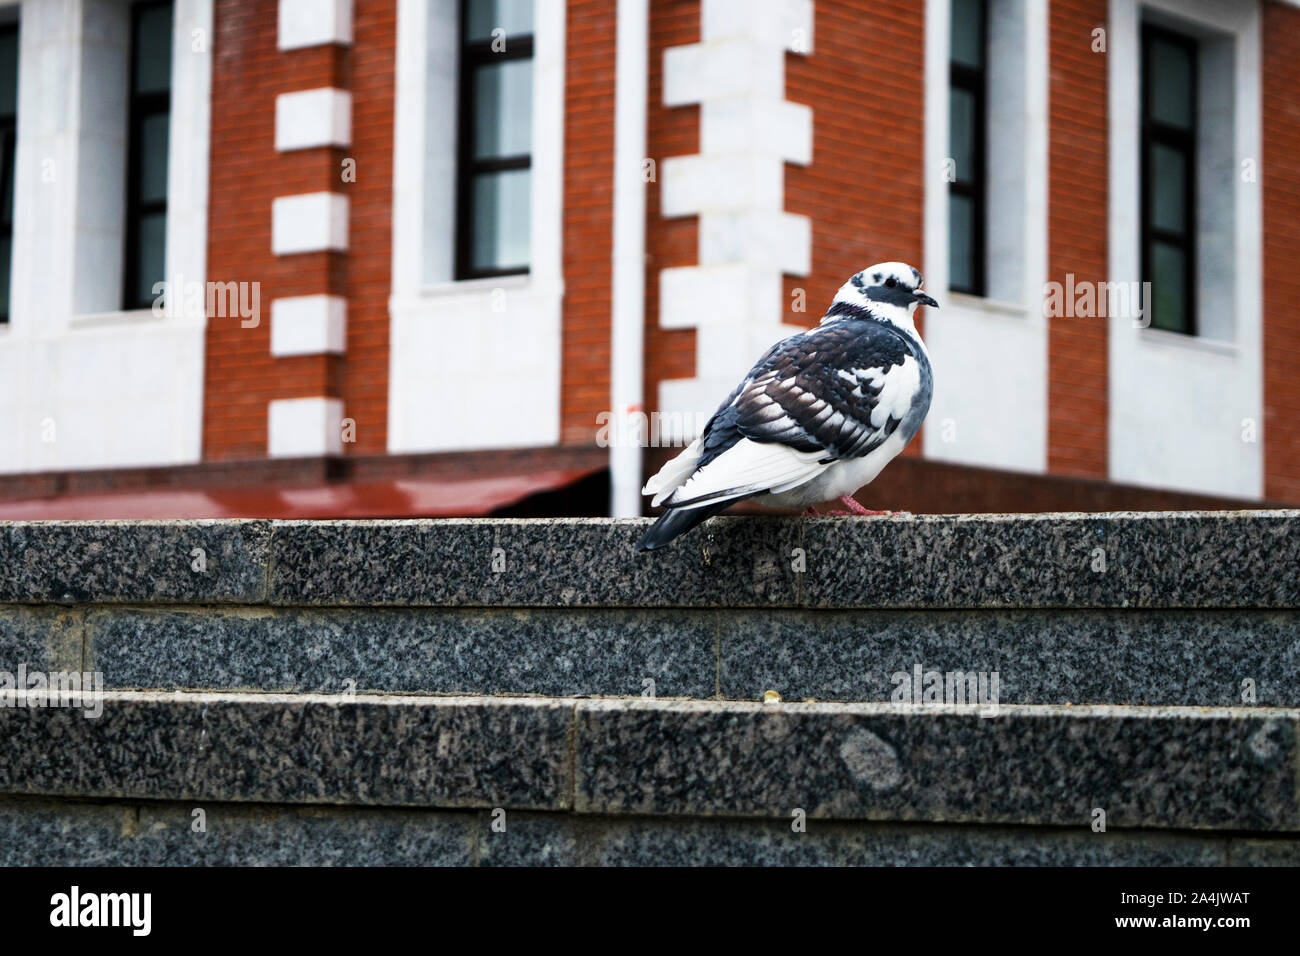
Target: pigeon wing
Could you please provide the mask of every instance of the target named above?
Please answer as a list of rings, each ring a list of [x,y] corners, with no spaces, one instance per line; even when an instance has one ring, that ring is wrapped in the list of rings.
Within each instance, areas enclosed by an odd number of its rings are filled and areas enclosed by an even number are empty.
[[[670,507],[697,507],[723,500],[733,500],[765,492],[781,493],[812,479],[833,462],[866,456],[893,433],[910,410],[921,387],[921,364],[905,337],[881,323],[852,320],[832,321],[777,344],[759,362],[709,422],[702,437],[696,472],[666,501]]]

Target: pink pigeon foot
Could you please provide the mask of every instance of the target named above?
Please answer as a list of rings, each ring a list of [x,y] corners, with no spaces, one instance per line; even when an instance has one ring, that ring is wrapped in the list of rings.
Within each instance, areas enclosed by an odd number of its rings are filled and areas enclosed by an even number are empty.
[[[839,501],[844,504],[847,510],[843,512],[836,512],[842,514],[849,514],[865,516],[874,516],[891,514],[892,512],[880,510],[867,509],[851,496],[846,495],[841,497]]]

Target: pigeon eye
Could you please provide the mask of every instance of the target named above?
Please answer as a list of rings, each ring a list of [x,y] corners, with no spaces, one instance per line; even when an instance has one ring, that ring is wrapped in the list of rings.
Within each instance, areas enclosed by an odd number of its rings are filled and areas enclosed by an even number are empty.
[[[896,278],[891,276],[887,279],[885,283],[886,287],[893,288],[896,286],[897,282]]]

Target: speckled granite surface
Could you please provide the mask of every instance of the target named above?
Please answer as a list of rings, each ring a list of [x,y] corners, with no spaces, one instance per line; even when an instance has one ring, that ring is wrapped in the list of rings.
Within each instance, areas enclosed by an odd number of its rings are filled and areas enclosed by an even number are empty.
[[[29,671],[81,671],[83,654],[87,644],[84,614],[80,610],[56,606],[32,606],[8,607],[0,606],[0,672],[15,674],[21,665]]]
[[[174,521],[0,522],[0,603],[155,602],[253,603],[263,599],[271,544],[271,523],[264,521]]]
[[[632,547],[647,522],[640,520],[579,519],[356,522],[277,522],[270,599],[277,604],[470,605],[499,606],[780,606],[797,602],[797,576],[789,556],[797,546],[802,525],[793,519],[728,519],[681,550],[638,556]]]
[[[645,817],[591,817],[557,813],[509,812],[494,819],[489,811],[390,810],[381,808],[273,807],[212,803],[95,803],[44,798],[0,798],[0,866],[67,864],[71,855],[79,865],[314,865],[477,865],[532,866],[558,865],[671,866],[707,865],[900,866],[931,865],[1162,866],[1295,865],[1300,841],[1284,838],[1237,838],[1202,832],[1094,832],[1085,828],[966,827],[924,824],[813,821],[803,833],[781,820],[685,820]],[[196,810],[203,810],[202,830],[196,830]]]
[[[88,617],[88,665],[103,672],[107,687],[180,689],[193,688],[339,692],[346,687],[403,693],[639,696],[652,690],[656,696],[712,697],[716,690],[717,654],[714,622],[707,612],[668,610],[633,616],[622,610],[498,609],[388,609],[350,608],[245,612],[137,609],[94,610]],[[0,610],[0,648],[3,644],[4,613]]]
[[[1119,513],[1096,515],[922,516],[850,525],[851,518],[807,522],[802,544],[809,556],[809,570],[802,583],[802,603],[814,607],[1022,607],[1045,606],[1102,607],[1295,607],[1300,604],[1300,511],[1267,512]]]
[[[287,803],[574,810],[585,813],[789,818],[796,808],[815,818],[1088,826],[1095,808],[1105,810],[1109,827],[1206,828],[1265,831],[1298,830],[1295,710],[1003,707],[997,715],[873,704],[763,704],[626,700],[560,701],[496,698],[361,697],[349,702],[323,696],[107,693],[102,718],[89,719],[73,709],[0,708],[0,793]]]
[[[900,516],[877,518],[721,518],[669,548],[638,556],[631,547],[646,521],[582,520],[377,523],[288,523],[276,525],[271,600],[280,603],[554,605],[897,607],[1300,607],[1300,511],[1227,513],[987,516]],[[493,549],[506,570],[492,571]]]
[[[738,611],[719,616],[719,680],[721,697],[756,701],[766,689],[776,689],[786,700],[889,700],[896,689],[912,683],[894,679],[900,673],[912,678],[918,664],[923,672],[997,672],[1002,703],[1076,703],[1234,706],[1248,699],[1261,706],[1300,707],[1300,614],[1290,611],[1198,610],[779,611]]]
[[[1111,827],[1204,827],[1274,830],[1298,830],[1295,711],[1079,707],[1004,707],[993,717],[880,704],[713,704],[701,702],[593,701],[578,707],[576,807],[581,812],[608,813],[785,815],[800,807],[813,817],[1086,825],[1095,807],[1104,810]]]
[[[788,700],[889,701],[896,688],[895,673],[997,671],[1002,703],[1098,703],[1231,706],[1252,698],[1260,706],[1300,707],[1300,614],[1293,611],[1229,610],[1165,610],[864,611],[635,609],[243,608],[110,607],[82,611],[45,607],[0,607],[0,670],[6,661],[78,660],[103,673],[105,687],[338,692],[346,687],[403,693],[643,696],[757,700],[771,688]]]
[[[0,792],[86,796],[454,807],[566,808],[569,804],[571,705],[538,699],[365,697],[350,701],[318,695],[186,695],[125,692],[105,695],[102,716],[94,719],[73,708],[0,707]]]
[[[898,516],[875,518],[718,518],[669,549],[637,555],[631,546],[650,519],[599,519],[275,522],[256,521],[0,523],[0,602],[230,602],[323,605],[757,607],[1299,607],[1300,599],[1300,511],[1006,516]],[[204,552],[206,570],[193,570],[195,548]]]
[[[1300,709],[1300,512],[718,520],[664,552],[632,552],[645,521],[0,523],[0,670],[97,670],[111,687],[235,689],[245,693],[109,693],[101,719],[73,710],[0,707],[0,856],[30,855],[41,834],[78,833],[85,862],[434,862],[460,865],[645,862],[1294,864],[1300,857],[1296,738]],[[893,673],[921,670],[998,672],[1001,709],[993,716],[877,703],[894,693]],[[194,803],[213,804],[218,828],[197,841],[187,828]],[[767,690],[824,703],[747,704]],[[793,843],[788,820],[796,807],[809,813],[810,830]],[[489,825],[492,808],[510,809],[504,834]],[[1108,834],[1089,830],[1095,808],[1107,812]],[[380,696],[366,691],[495,697]]]

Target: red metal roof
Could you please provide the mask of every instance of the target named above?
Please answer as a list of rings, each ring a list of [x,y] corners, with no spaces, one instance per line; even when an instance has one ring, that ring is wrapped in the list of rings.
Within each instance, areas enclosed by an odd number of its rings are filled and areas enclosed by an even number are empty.
[[[592,473],[591,469],[560,469],[520,475],[487,476],[464,479],[410,479],[329,483],[295,487],[257,487],[161,488],[0,501],[0,520],[151,519],[190,518],[342,518],[421,517],[467,517],[484,515],[537,493],[563,487]]]

